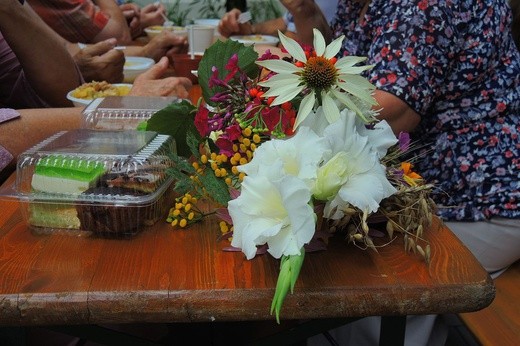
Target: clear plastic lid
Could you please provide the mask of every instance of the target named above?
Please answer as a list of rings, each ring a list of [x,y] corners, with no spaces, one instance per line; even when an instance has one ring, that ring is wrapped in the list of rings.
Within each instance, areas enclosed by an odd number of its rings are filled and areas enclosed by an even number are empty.
[[[116,96],[99,98],[91,102],[83,111],[83,115],[82,128],[101,130],[135,130],[140,123],[147,120],[158,111],[173,103],[183,101],[175,96],[163,97]]]
[[[17,163],[16,182],[11,189],[13,197],[33,202],[58,203],[75,202],[101,204],[143,205],[154,202],[171,184],[173,178],[167,175],[166,170],[173,165],[169,155],[175,152],[175,143],[172,137],[148,131],[98,131],[87,129],[69,131],[62,131],[52,136],[20,155]]]

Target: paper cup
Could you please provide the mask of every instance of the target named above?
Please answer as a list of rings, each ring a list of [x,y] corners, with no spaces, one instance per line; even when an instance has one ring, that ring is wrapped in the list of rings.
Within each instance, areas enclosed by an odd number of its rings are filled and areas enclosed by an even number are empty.
[[[188,31],[189,52],[199,53],[203,53],[214,41],[214,27],[207,25],[200,25],[194,24],[186,27]]]

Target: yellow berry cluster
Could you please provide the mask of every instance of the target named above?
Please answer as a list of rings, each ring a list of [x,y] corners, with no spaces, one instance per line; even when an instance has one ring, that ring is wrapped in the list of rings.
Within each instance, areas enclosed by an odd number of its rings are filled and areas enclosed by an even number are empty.
[[[220,232],[221,230],[222,235],[224,235],[228,233],[233,231],[233,226],[229,224],[225,221],[224,222],[223,220],[219,222]]]
[[[199,220],[203,215],[198,209],[194,207],[197,202],[197,198],[194,197],[187,193],[184,196],[176,198],[174,207],[171,208],[168,215],[167,222],[171,223],[172,226],[176,227],[184,228],[188,225],[193,223]]]
[[[216,177],[224,179],[228,186],[234,186],[235,183],[242,181],[245,175],[244,173],[238,171],[238,166],[243,165],[251,161],[254,152],[261,141],[261,137],[253,131],[251,127],[247,127],[242,130],[242,134],[238,140],[238,143],[234,144],[232,148],[234,154],[230,157],[223,154],[212,153],[208,155],[201,155],[200,160],[200,164],[204,165],[209,165],[213,171]],[[201,165],[194,163],[193,166],[200,175],[202,171]],[[194,176],[192,179],[196,179]]]

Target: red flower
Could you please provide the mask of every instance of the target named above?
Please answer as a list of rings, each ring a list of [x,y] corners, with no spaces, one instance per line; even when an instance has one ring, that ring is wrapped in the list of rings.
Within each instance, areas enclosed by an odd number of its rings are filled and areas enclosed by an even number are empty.
[[[195,118],[194,123],[200,135],[203,137],[207,136],[209,134],[208,119],[209,110],[201,104],[195,116]]]

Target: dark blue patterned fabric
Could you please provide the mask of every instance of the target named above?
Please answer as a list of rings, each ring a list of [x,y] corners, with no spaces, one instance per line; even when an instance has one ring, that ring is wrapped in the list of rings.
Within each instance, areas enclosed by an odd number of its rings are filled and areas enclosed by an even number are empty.
[[[411,137],[428,146],[422,150],[424,157],[414,167],[425,179],[439,187],[435,198],[440,208],[439,213],[445,220],[482,220],[495,215],[512,218],[520,218],[520,157],[520,55],[510,34],[511,12],[506,0],[372,0],[364,17],[360,20],[362,4],[350,0],[340,1],[336,18],[332,25],[335,36],[344,34],[346,38],[341,55],[367,56],[374,67],[368,74],[369,79],[380,89],[391,93],[403,100],[421,116],[421,124]]]

